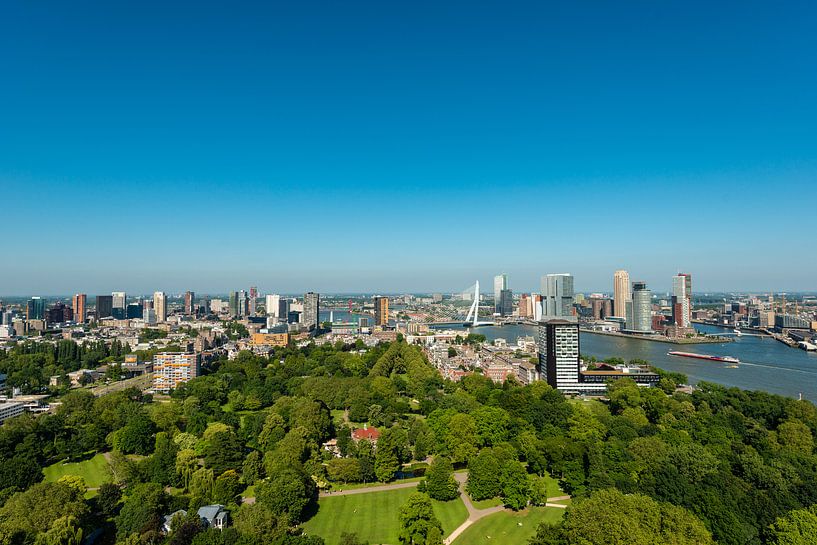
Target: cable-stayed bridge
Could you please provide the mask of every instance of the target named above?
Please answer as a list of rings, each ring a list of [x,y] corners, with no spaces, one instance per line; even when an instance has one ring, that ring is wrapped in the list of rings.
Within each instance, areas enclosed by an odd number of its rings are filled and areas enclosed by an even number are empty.
[[[434,308],[433,312],[428,315],[424,321],[429,324],[474,327],[496,324],[492,319],[493,311],[493,306],[485,305],[480,305],[479,280],[461,291],[453,294],[452,299],[445,304]],[[480,320],[480,309],[483,309],[483,319]]]

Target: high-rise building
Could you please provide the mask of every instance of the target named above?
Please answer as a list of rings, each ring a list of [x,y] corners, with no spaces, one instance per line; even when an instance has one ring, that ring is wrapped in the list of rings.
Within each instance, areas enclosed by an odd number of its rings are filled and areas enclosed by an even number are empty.
[[[543,315],[545,318],[573,316],[574,290],[574,280],[572,275],[567,273],[560,273],[558,274],[549,274],[543,277],[541,281],[542,286],[543,306]]]
[[[75,294],[72,299],[72,305],[74,316],[74,321],[80,324],[85,323],[87,315],[86,305],[87,299],[87,294]]]
[[[389,321],[389,301],[388,297],[380,296],[376,296],[374,299],[375,325],[379,325],[381,326],[388,325]]]
[[[319,328],[320,297],[318,293],[308,292],[304,296],[302,323],[310,330]]]
[[[614,306],[613,311],[617,317],[627,319],[627,304],[631,299],[631,291],[629,273],[625,270],[617,270],[614,274],[613,298],[614,302]]]
[[[112,316],[117,319],[126,319],[126,305],[127,297],[125,292],[112,292]]]
[[[126,318],[131,319],[142,318],[144,313],[142,304],[137,302],[138,303],[131,303],[127,305],[126,310]]]
[[[181,384],[186,382],[198,376],[200,372],[200,360],[198,354],[194,353],[159,353],[154,356],[153,363],[153,386],[154,390],[166,393],[176,388]]]
[[[579,342],[579,325],[575,319],[552,319],[539,322],[538,333],[539,360],[537,369],[539,376],[554,388],[568,388],[575,387],[579,382],[580,361]]]
[[[26,306],[26,318],[28,321],[35,320],[41,320],[45,318],[45,300],[38,296],[35,296],[28,300]]]
[[[73,310],[60,301],[54,304],[51,308],[47,310],[45,316],[46,322],[50,324],[68,322],[73,319]]]
[[[254,287],[250,287],[249,293],[248,306],[248,316],[255,316],[256,312],[256,307],[257,303],[258,293],[257,287],[253,286]]]
[[[502,303],[501,302],[501,292],[508,288],[508,283],[507,274],[503,273],[494,277],[494,313],[501,314]]]
[[[229,313],[231,317],[236,318],[240,316],[240,308],[239,310],[240,303],[239,299],[240,295],[238,291],[234,291],[230,293],[229,302]]]
[[[638,281],[632,284],[633,288],[631,302],[631,318],[627,322],[628,329],[635,332],[642,333],[652,333],[652,293],[647,287],[646,283]]]
[[[244,290],[240,290],[238,296],[238,312],[237,316],[242,317],[248,316],[249,306],[249,298],[247,292]]]
[[[113,297],[110,295],[97,295],[96,298],[96,317],[97,321],[106,318],[112,317],[113,311]]]
[[[153,296],[153,308],[156,314],[156,318],[157,322],[165,322],[167,319],[167,298],[165,293],[160,291],[156,291]]]
[[[190,291],[186,291],[184,298],[184,313],[187,315],[193,315],[195,311],[194,304],[195,296],[194,292]]]
[[[687,275],[680,274],[673,277],[672,312],[673,323],[680,328],[685,328],[689,327],[691,314],[690,307],[690,298],[687,291]]]
[[[500,291],[500,305],[499,312],[501,316],[509,316],[513,314],[513,294],[512,290],[506,288]]]
[[[589,298],[590,305],[592,312],[593,318],[597,320],[602,320],[613,315],[613,303],[610,299],[600,295],[591,295]]]
[[[520,296],[518,308],[519,308],[519,317],[522,318],[532,317],[533,313],[532,302],[533,300],[531,296],[527,294],[521,294]]]
[[[272,317],[280,320],[283,316],[280,313],[280,303],[281,299],[280,295],[276,294],[268,294],[265,298],[265,303],[266,313],[268,317]],[[283,317],[285,321],[285,314]]]

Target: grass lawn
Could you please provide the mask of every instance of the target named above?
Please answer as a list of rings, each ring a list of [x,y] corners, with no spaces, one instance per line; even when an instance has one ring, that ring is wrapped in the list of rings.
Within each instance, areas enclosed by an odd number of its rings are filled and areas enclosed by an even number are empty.
[[[526,543],[535,533],[539,523],[543,521],[556,522],[563,516],[564,510],[557,508],[533,507],[527,510],[516,513],[505,511],[488,516],[478,521],[464,531],[456,540],[453,545],[522,544]]]
[[[472,500],[472,503],[476,509],[486,509],[492,507],[498,506],[503,504],[502,499],[498,497],[493,498],[488,498],[490,499],[476,501]]]
[[[320,498],[318,513],[303,524],[306,534],[322,536],[328,545],[338,544],[342,532],[356,533],[361,540],[373,543],[398,544],[400,508],[411,494],[417,491],[413,488],[402,489],[343,496]],[[446,536],[467,519],[467,512],[461,500],[457,499],[449,502],[441,502],[433,501],[435,513],[443,526]]]
[[[43,469],[45,481],[54,482],[64,475],[76,475],[82,477],[89,488],[97,488],[103,483],[112,481],[112,477],[108,463],[103,454],[99,453],[89,460],[75,463],[63,463],[59,462]]]
[[[362,483],[353,483],[331,482],[331,490],[333,491],[348,490],[381,486],[404,483],[418,482],[424,479],[424,477],[410,477],[412,478],[400,479],[396,479],[390,482],[382,483],[378,482]]]
[[[547,497],[556,497],[561,496],[566,494],[560,489],[558,480],[547,474],[546,473],[545,478],[547,481]]]

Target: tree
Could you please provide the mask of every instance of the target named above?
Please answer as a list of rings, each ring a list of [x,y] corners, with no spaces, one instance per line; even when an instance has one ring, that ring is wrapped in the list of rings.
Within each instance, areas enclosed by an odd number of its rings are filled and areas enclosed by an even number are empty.
[[[190,449],[183,449],[177,452],[175,463],[175,469],[183,487],[187,489],[189,488],[194,474],[199,467],[199,459],[194,450]]]
[[[811,454],[814,448],[814,440],[810,429],[799,420],[790,420],[779,425],[777,429],[778,441],[783,445],[795,451],[807,454]]]
[[[500,465],[491,448],[481,449],[478,455],[472,458],[468,465],[468,480],[466,485],[466,489],[473,500],[482,500],[492,498],[497,496],[501,493],[500,476]]]
[[[34,545],[81,545],[83,533],[76,518],[70,515],[61,517],[55,520],[47,532],[39,534]]]
[[[260,452],[256,450],[252,450],[247,456],[242,466],[242,473],[244,482],[250,486],[262,478],[264,473],[263,463]]]
[[[445,438],[446,447],[451,458],[454,463],[462,463],[466,462],[477,453],[477,447],[478,439],[476,429],[476,424],[474,418],[470,415],[462,413],[458,413],[451,418]]]
[[[154,444],[153,438],[154,428],[154,424],[144,412],[140,411],[130,419],[128,423],[114,434],[113,444],[114,448],[126,454],[133,454],[146,455],[150,454]]]
[[[216,478],[213,489],[212,499],[215,503],[224,504],[234,503],[242,487],[240,477],[235,470],[228,470]]]
[[[360,482],[362,478],[360,461],[355,458],[332,458],[327,464],[327,471],[329,478],[333,481],[340,481],[344,483],[351,482]]]
[[[205,528],[201,518],[194,511],[185,516],[181,517],[175,516],[171,524],[172,530],[166,545],[191,545],[194,538],[198,534]]]
[[[117,536],[121,540],[132,533],[141,534],[152,530],[157,532],[162,526],[162,515],[166,505],[166,496],[161,485],[157,483],[145,483],[136,485],[132,488],[124,503],[116,520]]]
[[[276,514],[268,506],[261,503],[244,504],[234,513],[233,524],[236,530],[243,536],[252,536],[256,538],[256,543],[278,543],[281,538],[287,535],[290,525],[288,516]]]
[[[510,424],[510,415],[504,409],[496,407],[482,406],[472,413],[475,421],[477,434],[479,438],[480,445],[485,446],[492,446],[507,440],[508,436],[508,428]]]
[[[441,501],[446,501],[454,499],[459,495],[458,484],[453,475],[453,467],[449,459],[440,455],[433,460],[426,475],[426,491],[431,498]]]
[[[770,526],[770,543],[774,545],[812,545],[817,542],[817,504],[805,509],[798,509],[791,511],[784,516],[779,518]]]
[[[83,499],[83,495],[76,488],[60,483],[37,483],[24,492],[19,492],[12,495],[0,509],[0,533],[14,534],[21,533],[29,536],[29,542],[33,541],[35,534],[47,532],[55,520],[62,517],[73,517],[80,520],[87,513],[88,509]]]
[[[99,488],[95,500],[97,508],[102,515],[106,517],[112,516],[117,512],[122,495],[120,487],[112,483],[103,483]]]
[[[530,492],[528,475],[523,464],[516,461],[511,461],[503,464],[500,479],[503,500],[506,506],[514,510],[518,510],[527,506]]]
[[[396,473],[400,468],[400,463],[394,450],[389,448],[384,448],[378,447],[375,452],[375,463],[374,468],[377,479],[382,482],[386,482],[390,481],[394,478]]]
[[[152,481],[167,485],[171,485],[176,483],[177,474],[175,470],[176,459],[179,448],[173,441],[167,432],[158,432],[156,435],[154,451],[151,460]]]
[[[563,524],[566,543],[572,545],[651,545],[660,544],[685,545],[714,545],[713,538],[702,522],[685,509],[668,503],[660,503],[647,496],[639,494],[625,494],[615,489],[605,489],[594,492],[586,499],[577,501],[567,509]],[[530,543],[536,545],[554,542],[538,541],[534,538]]]
[[[0,466],[0,490],[10,488],[17,490],[25,490],[35,483],[41,481],[43,477],[42,471],[37,461],[36,457],[30,456],[16,455],[4,461]]]
[[[267,482],[259,483],[256,487],[256,493],[257,501],[270,508],[274,515],[287,515],[294,521],[300,521],[303,514],[308,506],[317,500],[317,488],[311,477],[295,469],[290,468],[282,470]]]
[[[239,470],[244,460],[244,446],[233,431],[229,430],[216,433],[210,438],[204,451],[205,457],[205,465],[209,468],[213,469],[214,473],[220,474],[228,470]]]
[[[431,499],[425,494],[417,492],[410,495],[405,504],[401,507],[400,514],[400,519],[401,527],[399,535],[400,544],[409,545],[425,545],[430,532],[432,528],[436,528],[441,532],[442,528],[441,524],[434,514],[432,506]]]

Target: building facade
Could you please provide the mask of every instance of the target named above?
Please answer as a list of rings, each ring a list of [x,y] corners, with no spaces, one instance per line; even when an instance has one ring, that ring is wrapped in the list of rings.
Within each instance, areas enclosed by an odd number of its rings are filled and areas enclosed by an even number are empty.
[[[542,286],[542,310],[543,318],[559,318],[573,316],[574,290],[574,280],[572,275],[567,273],[560,273],[558,274],[549,274],[543,277],[541,281]]]
[[[195,297],[194,292],[190,291],[186,291],[184,298],[184,311],[186,315],[193,315],[195,311],[194,303]]]
[[[194,353],[159,353],[154,356],[153,363],[153,390],[166,393],[178,387],[179,385],[199,376],[200,372],[200,359],[198,354]]]
[[[153,296],[153,310],[155,311],[156,317],[157,322],[165,322],[167,319],[167,297],[165,293],[160,291],[156,291]]]
[[[375,325],[384,326],[388,325],[389,321],[389,301],[388,297],[380,296],[376,296],[374,299]]]
[[[627,328],[632,331],[638,333],[652,333],[652,292],[647,287],[646,282],[633,282],[633,286],[631,306],[631,318],[627,322]]]
[[[319,329],[320,297],[318,293],[313,292],[309,292],[304,295],[302,322],[309,330]]]
[[[577,385],[579,381],[580,360],[579,343],[579,326],[576,320],[553,319],[539,322],[538,329],[538,336],[539,362],[537,371],[541,379],[546,381],[551,387],[563,389]]]
[[[75,294],[72,299],[72,305],[74,316],[74,321],[81,324],[85,323],[87,315],[86,305],[87,303],[87,294]]]
[[[614,290],[613,303],[614,304],[613,311],[615,316],[627,319],[627,312],[628,304],[631,300],[631,290],[629,274],[627,270],[617,270],[614,274],[614,279],[613,286]]]
[[[96,320],[98,321],[104,318],[112,317],[113,311],[113,297],[110,295],[97,295],[96,298]]]
[[[501,314],[501,291],[508,289],[508,281],[507,274],[503,273],[494,277],[494,313]]]

